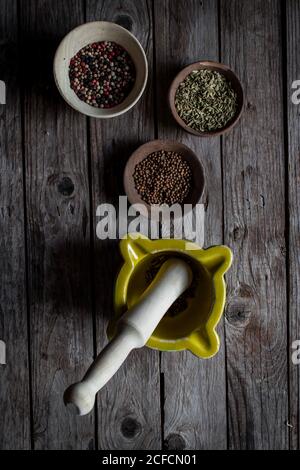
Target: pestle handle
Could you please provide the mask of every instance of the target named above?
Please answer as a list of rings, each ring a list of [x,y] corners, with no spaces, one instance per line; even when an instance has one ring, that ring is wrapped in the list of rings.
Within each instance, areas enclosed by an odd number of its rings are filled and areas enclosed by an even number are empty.
[[[126,359],[131,350],[136,347],[137,340],[135,331],[130,326],[122,329],[100,353],[88,370],[82,381],[71,385],[66,391],[64,395],[64,400],[66,405],[74,408],[76,414],[84,415],[90,412],[93,408],[97,392],[105,385],[121,366]]]
[[[137,303],[121,317],[118,323],[118,330],[116,335],[113,339],[101,352],[88,370],[82,381],[72,385],[65,392],[64,399],[66,406],[73,406],[79,415],[85,415],[92,410],[97,392],[105,385],[121,366],[132,349],[144,346],[152,334],[161,319],[173,303],[189,286],[192,280],[192,272],[187,263],[180,259],[172,258],[164,263],[153,281],[145,291]]]

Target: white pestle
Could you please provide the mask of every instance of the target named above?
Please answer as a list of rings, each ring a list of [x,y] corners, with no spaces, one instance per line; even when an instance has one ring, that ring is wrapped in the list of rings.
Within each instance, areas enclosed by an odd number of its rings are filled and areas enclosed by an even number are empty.
[[[142,295],[138,302],[122,316],[118,322],[116,335],[101,352],[88,370],[82,381],[71,385],[64,394],[64,401],[67,406],[73,406],[79,415],[88,414],[93,408],[97,392],[108,382],[121,366],[131,351],[145,345],[160,321],[174,301],[190,286],[192,279],[192,272],[188,264],[179,258],[171,258],[162,265],[155,278]]]

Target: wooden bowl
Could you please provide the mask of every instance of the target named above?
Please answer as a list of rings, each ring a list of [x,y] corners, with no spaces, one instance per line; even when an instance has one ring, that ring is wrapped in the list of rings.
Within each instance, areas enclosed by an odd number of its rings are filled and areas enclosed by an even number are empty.
[[[227,66],[217,62],[209,61],[201,61],[189,65],[179,72],[173,81],[169,90],[169,105],[173,116],[177,122],[183,129],[192,134],[197,136],[204,137],[217,136],[225,133],[232,129],[236,125],[240,118],[242,113],[244,100],[242,86],[238,78],[232,70]],[[179,86],[189,74],[195,70],[201,70],[206,69],[216,71],[223,75],[230,81],[233,88],[237,95],[237,99],[238,107],[235,116],[222,128],[214,131],[200,132],[186,125],[177,112],[175,104],[175,98],[177,90]]]
[[[148,75],[148,67],[146,55],[139,41],[128,31],[122,27],[114,23],[110,22],[98,21],[84,24],[74,29],[63,39],[58,48],[54,60],[54,78],[59,91],[67,103],[76,110],[88,116],[99,118],[110,118],[118,116],[126,112],[136,104],[142,95],[146,86]],[[136,80],[133,88],[130,93],[121,104],[109,109],[102,109],[91,106],[79,99],[70,86],[69,71],[69,66],[71,58],[81,49],[92,42],[110,41],[115,42],[122,46],[130,55],[134,63],[136,70]]]
[[[192,206],[184,212],[186,214],[199,202],[204,190],[204,181],[205,183],[203,167],[195,153],[185,145],[178,142],[166,140],[153,140],[141,146],[132,154],[127,163],[124,172],[124,186],[128,199],[131,204],[140,204],[141,213],[146,217],[151,217],[155,220],[159,220],[160,212],[156,209],[151,211],[151,206],[144,201],[136,190],[133,176],[135,168],[135,166],[148,156],[153,153],[161,150],[177,152],[179,154],[186,160],[190,167],[192,172],[192,190],[182,205],[182,214],[184,214],[183,207],[186,203]],[[169,212],[168,206],[165,210],[162,206],[161,211],[162,217]],[[174,218],[179,218],[175,213]]]

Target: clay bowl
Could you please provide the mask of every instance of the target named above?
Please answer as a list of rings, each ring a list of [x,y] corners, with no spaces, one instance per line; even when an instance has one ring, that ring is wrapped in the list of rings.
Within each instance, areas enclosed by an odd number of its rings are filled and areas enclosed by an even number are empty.
[[[125,191],[127,195],[128,199],[131,204],[140,204],[139,209],[145,217],[150,217],[154,220],[159,220],[160,214],[164,217],[164,214],[168,214],[169,210],[168,205],[165,209],[163,206],[160,208],[161,212],[152,206],[152,212],[150,205],[143,201],[135,188],[133,174],[136,165],[149,155],[154,152],[162,150],[175,152],[181,155],[188,163],[192,172],[192,190],[184,202],[181,206],[182,214],[184,214],[183,205],[189,204],[192,207],[186,208],[185,213],[186,215],[199,201],[203,193],[205,181],[203,167],[195,153],[185,145],[178,142],[166,140],[153,140],[141,146],[132,154],[127,163],[124,171],[124,175],[123,179]],[[175,212],[174,219],[181,218]]]
[[[244,99],[242,86],[238,78],[232,70],[227,66],[217,62],[209,61],[201,61],[189,65],[179,72],[170,86],[168,99],[171,111],[174,118],[181,127],[186,131],[196,136],[205,137],[217,136],[225,133],[231,130],[238,122],[242,114]],[[191,72],[195,70],[200,70],[205,69],[216,71],[222,74],[230,81],[233,88],[237,95],[238,106],[235,116],[229,121],[225,127],[214,131],[206,132],[197,131],[186,125],[186,124],[180,117],[177,112],[175,104],[175,98],[178,87]]]
[[[128,31],[122,27],[114,23],[110,22],[99,21],[84,24],[74,29],[63,39],[58,48],[54,60],[54,78],[59,91],[67,103],[76,110],[88,116],[99,118],[112,118],[120,115],[126,112],[136,104],[142,95],[146,86],[148,75],[148,67],[146,55],[139,41]],[[91,106],[80,100],[70,86],[69,73],[69,64],[72,57],[81,49],[92,42],[110,41],[115,42],[122,46],[130,55],[134,63],[136,70],[136,80],[133,88],[130,93],[121,104],[109,109],[101,109]]]

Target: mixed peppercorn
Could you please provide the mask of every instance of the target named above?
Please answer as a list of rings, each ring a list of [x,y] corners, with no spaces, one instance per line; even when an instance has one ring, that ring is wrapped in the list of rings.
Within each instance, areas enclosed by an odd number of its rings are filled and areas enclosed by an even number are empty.
[[[82,49],[71,59],[69,69],[69,75],[71,87],[81,100],[92,106],[100,108],[111,108],[117,106],[128,96],[134,85],[136,77],[136,70],[133,62],[128,52],[121,46],[113,42],[107,41],[103,41],[90,44]]]
[[[156,204],[161,205],[163,204],[172,205],[177,203],[182,205],[190,192],[192,181],[192,172],[189,165],[182,155],[172,151],[166,151],[163,150],[152,153],[135,166],[133,177],[136,189],[143,201],[151,205]]]

